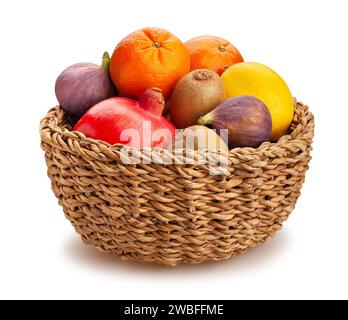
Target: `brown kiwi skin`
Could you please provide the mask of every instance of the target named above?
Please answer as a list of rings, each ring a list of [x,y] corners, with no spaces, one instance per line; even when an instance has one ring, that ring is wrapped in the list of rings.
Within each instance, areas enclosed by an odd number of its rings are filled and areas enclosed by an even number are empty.
[[[176,136],[176,139],[181,139],[179,146],[182,144],[183,148],[188,148],[188,139],[191,137],[193,144],[193,150],[210,150],[214,151],[218,150],[229,151],[228,147],[219,135],[213,130],[201,125],[194,125],[189,127],[182,131],[182,133]],[[200,142],[198,138],[203,138]]]
[[[170,117],[174,125],[178,128],[186,128],[197,123],[198,119],[208,113],[221,103],[225,98],[224,88],[223,83],[218,74],[213,71],[206,69],[198,69],[190,72],[178,81],[172,94],[169,105]]]

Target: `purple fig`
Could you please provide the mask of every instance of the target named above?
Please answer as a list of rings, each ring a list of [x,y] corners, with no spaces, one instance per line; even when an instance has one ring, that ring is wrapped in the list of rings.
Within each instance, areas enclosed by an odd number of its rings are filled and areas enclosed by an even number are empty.
[[[220,135],[228,145],[230,149],[237,147],[252,147],[256,148],[266,141],[270,141],[272,132],[272,122],[270,112],[264,103],[255,97],[251,96],[239,96],[225,100],[218,106],[209,113],[199,119],[199,124],[209,126],[217,130]],[[228,133],[224,136],[222,129],[226,129]]]
[[[116,96],[116,91],[110,78],[109,73],[109,69],[110,59],[109,55],[106,51],[103,56],[102,66],[90,63],[77,63],[65,69],[59,76],[56,81],[55,88],[55,93],[59,103],[63,109],[76,116],[80,117],[91,107],[101,101],[111,97]]]

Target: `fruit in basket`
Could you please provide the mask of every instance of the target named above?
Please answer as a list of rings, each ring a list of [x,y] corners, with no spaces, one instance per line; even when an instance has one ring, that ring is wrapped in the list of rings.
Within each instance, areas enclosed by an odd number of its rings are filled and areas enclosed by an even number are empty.
[[[196,37],[186,42],[185,44],[189,51],[190,55],[191,70],[200,69],[209,69],[214,71],[221,75],[224,69],[234,64],[239,63],[244,61],[242,56],[238,50],[229,42],[222,38],[214,36],[199,36],[201,37]]]
[[[207,125],[213,127],[221,135],[223,129],[227,130],[228,141],[228,145],[230,149],[237,147],[258,147],[264,142],[270,140],[272,132],[272,124],[270,112],[264,103],[255,97],[251,96],[241,96],[237,97],[231,98],[225,100],[217,107],[208,114],[199,119],[199,123],[202,125]]]
[[[222,74],[221,78],[224,84],[226,95],[226,97],[233,97],[241,95],[248,95],[255,96],[266,104],[271,114],[272,120],[272,140],[275,141],[277,140],[286,133],[292,121],[294,113],[294,105],[291,93],[286,83],[275,71],[264,65],[252,62],[246,62],[244,63],[236,64],[230,67]]]
[[[81,132],[90,138],[104,141],[113,144],[121,143],[133,147],[141,148],[154,147],[164,147],[173,140],[175,133],[175,126],[161,115],[164,107],[164,99],[161,90],[156,88],[151,88],[144,91],[141,95],[138,102],[127,97],[117,97],[108,99],[101,102],[89,109],[72,130]]]
[[[165,98],[169,97],[177,81],[190,71],[190,59],[188,51],[184,44],[176,37],[168,31],[158,28],[145,28],[132,33],[124,38],[116,47],[111,59],[110,72],[111,78],[123,97],[124,96],[137,99],[145,89],[156,86],[161,89]]]
[[[185,128],[190,126],[196,124],[199,117],[209,112],[224,100],[224,89],[223,84],[218,74],[210,70],[204,69],[192,71],[179,80],[175,88],[168,104],[170,113],[171,121],[175,124],[177,128]]]
[[[55,84],[55,93],[59,103],[62,108],[72,114],[79,117],[83,115],[90,107],[103,100],[116,95],[116,91],[109,76],[109,69],[110,57],[106,51],[103,56],[102,66],[90,63],[81,63],[75,64],[65,69],[58,77]]]
[[[228,151],[229,149],[225,142],[221,139],[219,135],[213,130],[201,125],[196,125],[188,127],[181,132],[176,135],[174,143],[175,148],[181,149],[181,148],[185,149],[198,150],[208,150],[215,151],[219,150]]]

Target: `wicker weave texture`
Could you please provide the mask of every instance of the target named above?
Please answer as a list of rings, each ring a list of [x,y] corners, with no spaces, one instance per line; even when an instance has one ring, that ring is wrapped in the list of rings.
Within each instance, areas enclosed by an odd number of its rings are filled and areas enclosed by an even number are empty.
[[[52,182],[52,189],[64,211],[66,217],[73,225],[85,243],[125,259],[157,263],[174,266],[180,263],[198,263],[209,260],[222,260],[241,253],[272,236],[278,231],[293,209],[299,196],[308,166],[314,129],[314,119],[307,106],[297,102],[294,118],[289,135],[284,136],[276,143],[264,143],[258,149],[248,148],[237,148],[229,151],[226,175],[211,175],[207,164],[164,165],[155,163],[125,164],[120,160],[120,145],[111,146],[106,143],[86,138],[82,134],[70,131],[71,127],[64,111],[59,107],[51,109],[40,124],[41,143],[48,169],[48,175]],[[140,152],[146,158],[146,151]]]

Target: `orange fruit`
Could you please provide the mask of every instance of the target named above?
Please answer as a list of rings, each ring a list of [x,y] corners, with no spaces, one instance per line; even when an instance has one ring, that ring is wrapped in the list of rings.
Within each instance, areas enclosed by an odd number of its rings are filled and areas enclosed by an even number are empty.
[[[184,44],[176,37],[168,31],[158,28],[145,28],[134,32],[123,39],[116,47],[111,58],[110,67],[110,77],[122,96],[138,99],[142,92],[147,89],[152,87],[156,87],[161,89],[165,98],[169,97],[177,81],[190,71],[190,59],[188,51]]]
[[[224,70],[228,67],[234,64],[244,61],[240,53],[231,43],[224,39],[219,37],[213,36],[199,36],[201,37],[196,37],[186,42],[185,44],[188,49],[190,54],[191,70],[200,69],[208,69],[217,72],[220,76]]]

